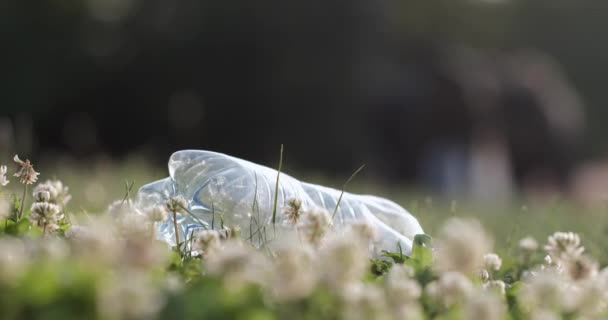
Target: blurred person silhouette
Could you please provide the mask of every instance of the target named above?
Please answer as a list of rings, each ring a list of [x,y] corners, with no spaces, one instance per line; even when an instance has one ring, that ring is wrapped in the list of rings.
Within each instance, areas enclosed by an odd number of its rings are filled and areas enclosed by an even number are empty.
[[[379,105],[371,109],[372,129],[372,153],[377,155],[372,164],[372,171],[381,179],[394,181],[418,181],[429,190],[449,196],[469,196],[481,200],[509,200],[518,189],[528,194],[545,195],[566,191],[571,173],[576,163],[584,126],[584,114],[582,104],[575,90],[569,83],[557,64],[548,56],[533,50],[523,49],[500,52],[484,52],[464,47],[443,47],[420,52],[404,65],[397,90]]]

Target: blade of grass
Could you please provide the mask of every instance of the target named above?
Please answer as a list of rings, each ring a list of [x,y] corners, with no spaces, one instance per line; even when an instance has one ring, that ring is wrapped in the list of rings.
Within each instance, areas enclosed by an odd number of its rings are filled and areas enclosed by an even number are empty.
[[[254,197],[252,205],[252,214],[253,212],[254,211],[257,204],[257,200],[258,186],[257,173],[254,172],[255,182]]]
[[[340,204],[347,185],[365,166],[365,164],[363,164],[350,176],[344,184],[343,184],[341,193],[336,204],[336,206],[332,215],[332,220],[333,220],[338,210]]]
[[[399,255],[400,259],[404,260],[403,259],[403,252],[401,242],[398,242],[397,244],[399,251]]]
[[[214,230],[215,230],[214,226],[215,220],[215,215],[214,204],[212,201],[211,205],[212,209],[212,218],[211,229]]]
[[[134,185],[134,181],[132,181],[129,185],[129,181],[127,180],[125,180],[125,195],[122,201],[121,205],[125,203],[130,197],[130,193]]]
[[[28,184],[24,184],[23,196],[22,196],[21,200],[21,204],[19,208],[19,211],[16,217],[17,217],[17,221],[21,220],[23,213],[25,202],[25,201],[27,194],[27,190]]]
[[[249,217],[250,219],[249,224],[250,222],[249,229],[249,233],[250,231],[249,238],[250,240],[251,238],[251,236],[253,232],[253,216],[251,213]]]
[[[253,218],[253,222],[255,222],[257,229],[254,230],[252,234],[247,240],[253,240],[253,237],[257,235],[258,237],[259,242],[262,244],[263,240],[267,240],[267,236],[265,234],[266,227],[265,225],[261,225],[257,220],[258,219]],[[261,232],[264,231],[264,233]]]
[[[257,179],[257,172],[254,172],[255,182],[255,186],[253,200],[250,216],[250,224],[249,228],[250,234],[249,239],[251,240],[253,237],[253,222],[255,218],[254,217],[254,213],[257,201],[258,184]]]
[[[180,206],[181,210],[182,209],[189,215],[206,230],[208,230],[208,227],[207,227],[205,222],[202,221],[198,218],[190,211],[185,207],[181,205]]]
[[[182,255],[182,263],[184,262],[186,258],[191,258],[192,256],[192,244],[194,235],[194,231],[193,229],[190,233],[190,237],[185,240],[184,242],[184,246],[183,248],[185,253],[186,254]],[[188,251],[187,252],[184,250],[188,249]]]
[[[262,227],[258,227],[254,232],[253,227],[253,223],[255,223],[257,227],[258,226],[260,225],[257,222],[256,218],[252,216],[250,220],[250,236],[245,240],[249,240],[249,241],[253,240],[253,238],[261,228]]]
[[[276,182],[275,187],[275,192],[273,204],[272,218],[273,228],[274,229],[276,221],[277,204],[278,200],[278,196],[279,180],[281,172],[283,159],[283,153],[284,147],[281,143],[280,152],[279,165],[278,165]]]

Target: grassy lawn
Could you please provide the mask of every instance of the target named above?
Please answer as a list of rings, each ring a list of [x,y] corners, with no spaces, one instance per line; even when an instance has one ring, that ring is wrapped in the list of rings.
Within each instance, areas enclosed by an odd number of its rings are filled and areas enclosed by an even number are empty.
[[[18,179],[10,176],[11,182],[2,192],[6,200],[15,193],[13,208],[0,216],[0,318],[5,319],[261,319],[474,319],[497,320],[520,319],[604,319],[608,314],[608,269],[601,270],[608,262],[608,254],[603,245],[608,238],[607,209],[602,205],[584,208],[560,199],[542,203],[532,203],[522,200],[505,205],[440,198],[396,188],[386,189],[359,179],[349,186],[348,191],[374,194],[392,199],[417,216],[427,235],[416,236],[410,257],[398,252],[387,252],[370,260],[369,245],[374,242],[374,231],[364,224],[348,227],[340,234],[333,232],[330,212],[314,210],[300,212],[285,226],[293,235],[275,247],[253,248],[240,238],[240,230],[229,225],[200,231],[172,247],[155,239],[155,225],[189,213],[178,199],[169,199],[165,205],[147,209],[135,208],[127,198],[135,198],[139,186],[167,176],[166,169],[151,166],[141,159],[132,159],[120,164],[101,161],[83,164],[63,162],[59,165],[44,164],[35,168],[41,172],[40,182],[60,177],[73,197],[67,203],[59,195],[67,190],[29,186],[27,201],[21,211],[19,198],[24,189]],[[311,180],[338,188],[343,182],[329,182],[317,176]],[[520,239],[533,236],[539,242],[522,244]],[[284,222],[285,208],[281,208],[280,218]],[[274,233],[270,226],[263,232]]]

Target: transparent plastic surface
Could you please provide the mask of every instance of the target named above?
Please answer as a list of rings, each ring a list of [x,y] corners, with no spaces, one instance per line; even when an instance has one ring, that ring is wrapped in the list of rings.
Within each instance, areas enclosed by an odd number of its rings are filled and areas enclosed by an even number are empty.
[[[218,229],[222,223],[226,226],[238,226],[241,230],[241,237],[257,245],[254,235],[264,224],[271,233],[278,227],[284,228],[282,210],[290,198],[301,199],[303,210],[319,207],[324,208],[333,213],[342,191],[322,186],[302,182],[282,172],[279,178],[276,224],[273,229],[272,217],[277,171],[254,163],[216,152],[193,150],[185,150],[174,153],[169,160],[169,177],[144,186],[139,190],[137,204],[143,208],[154,205],[162,205],[169,197],[181,196],[187,201],[189,213],[178,214],[178,230],[180,239],[186,239],[198,228]],[[410,253],[414,235],[424,233],[416,218],[394,202],[383,198],[367,195],[357,195],[345,192],[333,220],[333,229],[336,233],[343,227],[354,222],[366,222],[375,229],[378,238],[374,245],[377,249],[396,250],[400,245],[404,252]],[[157,224],[157,230],[160,238],[169,243],[175,245],[173,220],[169,220]],[[273,241],[281,241],[280,236]]]

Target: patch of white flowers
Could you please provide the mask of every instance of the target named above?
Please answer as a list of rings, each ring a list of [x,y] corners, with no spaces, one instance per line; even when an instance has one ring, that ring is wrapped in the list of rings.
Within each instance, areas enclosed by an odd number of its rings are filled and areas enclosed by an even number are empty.
[[[46,182],[38,184],[33,191],[34,195],[39,194],[42,192],[48,192],[48,197],[47,202],[59,205],[63,208],[68,204],[72,197],[69,192],[69,188],[63,184],[63,182],[59,180],[47,180]]]
[[[548,242],[544,248],[551,257],[551,258],[555,260],[559,260],[565,257],[575,257],[579,256],[584,252],[584,248],[581,244],[580,237],[578,234],[571,232],[557,232],[548,238]]]
[[[1,166],[0,167],[0,186],[4,186],[3,187],[9,184],[11,182],[7,179],[6,175],[8,171],[7,166],[3,165]]]
[[[479,222],[472,220],[468,220],[453,218],[446,222],[440,230],[437,241],[437,247],[436,266],[438,270],[443,272],[456,271],[468,275],[475,273],[484,266],[484,254],[491,252],[493,245],[493,241],[487,234]]]
[[[488,270],[497,271],[501,268],[502,264],[502,260],[501,259],[498,255],[494,253],[492,253],[484,255],[484,260],[485,268]]]
[[[605,319],[608,314],[608,269],[601,269],[597,261],[586,254],[579,235],[575,233],[558,232],[548,237],[546,245],[540,246],[533,237],[522,238],[517,245],[518,254],[513,257],[501,256],[494,251],[493,240],[477,221],[453,218],[448,220],[438,232],[431,265],[419,267],[405,256],[401,264],[391,260],[392,266],[372,277],[369,257],[377,231],[362,221],[344,229],[334,231],[330,212],[316,208],[303,208],[301,200],[290,199],[282,211],[287,225],[293,226],[293,241],[284,241],[276,245],[256,249],[241,237],[238,227],[223,227],[215,230],[202,228],[182,239],[184,245],[172,255],[170,246],[157,240],[155,232],[158,222],[171,221],[178,215],[187,215],[188,203],[182,198],[170,198],[165,205],[142,209],[137,207],[128,199],[112,202],[106,215],[81,217],[66,225],[66,206],[71,197],[66,186],[57,180],[43,182],[35,187],[29,222],[43,230],[42,242],[26,238],[0,237],[0,286],[11,286],[29,272],[37,272],[37,267],[68,260],[71,265],[99,271],[104,278],[94,286],[96,314],[103,319],[154,319],[168,301],[168,293],[175,294],[187,287],[189,281],[166,268],[178,268],[187,263],[196,263],[189,272],[218,279],[226,292],[235,293],[254,287],[262,292],[265,303],[274,308],[279,304],[296,305],[320,292],[336,297],[333,305],[341,319],[428,319],[430,315],[442,315],[449,319],[474,319],[495,320],[510,319],[508,305],[517,303],[522,319],[560,319],[565,315],[573,319]],[[522,270],[510,270],[511,259],[518,259]],[[507,272],[521,272],[509,275],[522,280],[515,283],[506,276]],[[0,205],[0,213],[10,211]],[[386,263],[388,257],[375,257]],[[4,173],[0,166],[0,185]],[[165,272],[162,282],[157,276]]]

